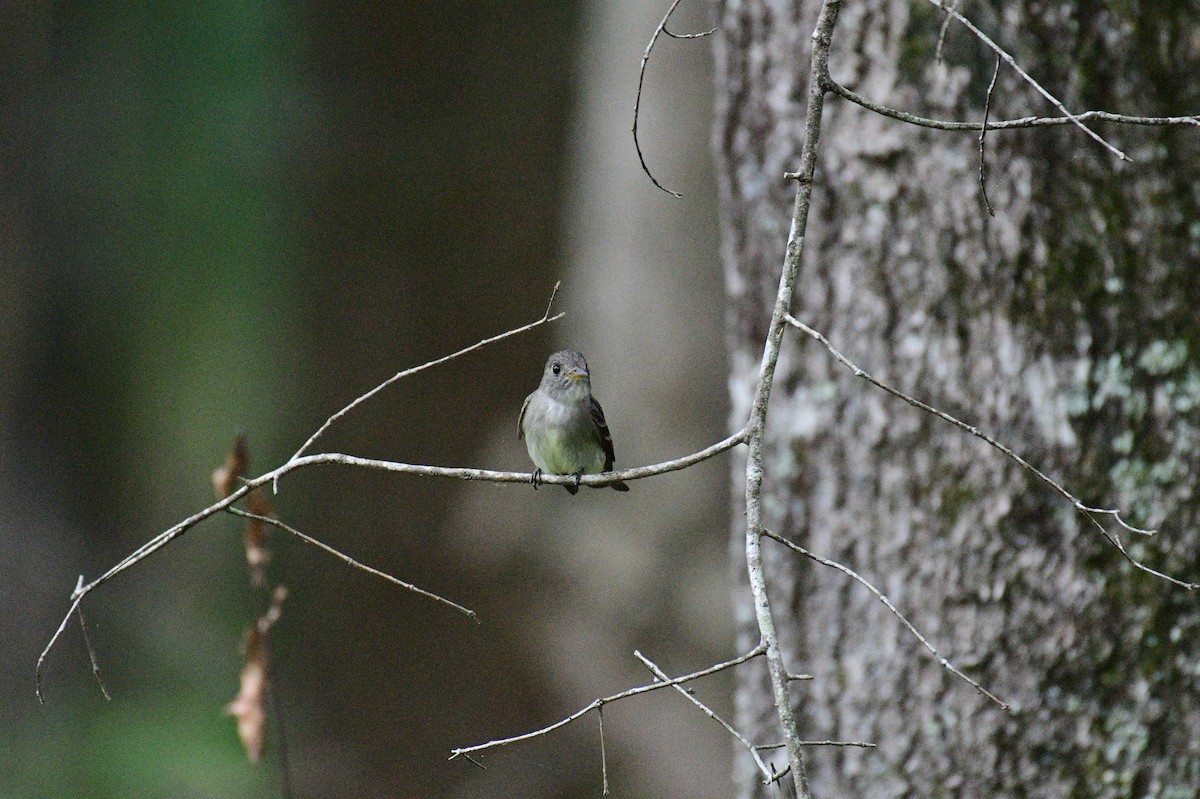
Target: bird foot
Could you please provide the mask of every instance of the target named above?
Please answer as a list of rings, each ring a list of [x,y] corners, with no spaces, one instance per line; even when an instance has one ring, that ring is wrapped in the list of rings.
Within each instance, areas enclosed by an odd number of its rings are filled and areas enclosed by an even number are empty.
[[[536,467],[531,476],[531,480],[530,481],[536,491],[542,483],[542,470]]]

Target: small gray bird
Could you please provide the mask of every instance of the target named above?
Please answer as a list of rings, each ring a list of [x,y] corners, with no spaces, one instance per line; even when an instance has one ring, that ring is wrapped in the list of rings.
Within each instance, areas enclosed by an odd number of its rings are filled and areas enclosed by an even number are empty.
[[[614,463],[614,448],[601,406],[592,395],[588,366],[581,352],[563,350],[554,354],[548,359],[539,388],[525,399],[518,421],[518,437],[525,440],[529,455],[536,467],[532,480],[534,487],[538,487],[542,473],[576,476],[575,485],[563,485],[572,496],[578,492],[580,475],[611,471]],[[617,491],[628,491],[629,487],[621,481],[611,485]]]

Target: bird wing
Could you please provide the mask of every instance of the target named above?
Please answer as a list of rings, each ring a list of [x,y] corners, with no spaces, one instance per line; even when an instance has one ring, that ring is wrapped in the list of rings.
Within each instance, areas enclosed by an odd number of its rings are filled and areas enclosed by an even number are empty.
[[[523,421],[525,414],[533,395],[531,393],[524,401],[518,419],[518,439],[520,440],[524,438]]]
[[[596,399],[591,397],[590,414],[600,436],[601,442],[605,455],[604,472],[612,471],[615,458],[613,443],[602,408]]]

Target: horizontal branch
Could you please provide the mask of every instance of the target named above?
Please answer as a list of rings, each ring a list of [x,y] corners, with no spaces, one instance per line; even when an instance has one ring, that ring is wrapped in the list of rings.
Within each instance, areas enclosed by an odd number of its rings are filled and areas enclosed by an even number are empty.
[[[529,740],[552,732],[582,717],[592,710],[598,710],[607,704],[645,693],[689,682],[737,666],[765,653],[766,645],[761,643],[753,649],[738,657],[683,676],[633,688],[613,695],[597,699],[569,716],[540,729],[514,736],[471,746],[453,749],[450,760],[484,750]]]
[[[524,472],[509,472],[470,468],[431,466],[357,457],[338,453],[323,453],[292,458],[284,464],[251,480],[247,480],[231,494],[187,518],[149,540],[93,581],[77,585],[71,596],[71,604],[63,619],[38,659],[35,672],[36,692],[41,700],[41,674],[44,661],[85,596],[127,569],[143,560],[212,515],[228,509],[255,489],[269,483],[275,483],[290,472],[316,465],[345,465],[401,473],[475,481],[506,483],[531,483],[533,474]],[[704,449],[679,458],[646,466],[594,475],[583,475],[578,484],[598,487],[621,481],[631,481],[683,469],[716,456],[744,442],[747,433],[744,429]],[[576,485],[576,478],[572,476],[542,474],[541,482],[547,484]]]
[[[297,458],[247,483],[251,486],[257,486],[275,480],[296,469],[319,465],[343,465],[431,477],[502,483],[532,483],[533,473],[490,470],[467,467],[450,467],[416,464],[361,457],[338,453],[322,453]],[[542,473],[539,482],[543,484],[602,487],[618,482],[636,480],[684,469],[720,454],[742,443],[745,439],[744,429],[695,453],[671,460],[645,466],[597,474],[582,475],[577,479],[572,475],[554,475]]]
[[[1088,111],[1074,115],[1074,119],[1066,117],[1040,117],[1032,116],[1006,120],[988,121],[986,125],[977,121],[949,121],[926,118],[877,103],[829,79],[826,88],[840,97],[881,115],[907,123],[934,129],[953,131],[1003,130],[1068,125],[1074,124],[1074,120],[1084,122],[1094,120],[1134,125],[1155,126],[1171,126],[1180,125],[1200,127],[1200,115],[1161,117],[1134,116],[1103,111]]]
[[[796,742],[802,746],[854,747],[861,748],[877,748],[877,744],[863,741],[808,740],[803,740]],[[781,742],[776,744],[760,745],[755,747],[761,751],[776,749],[785,748],[786,744]]]

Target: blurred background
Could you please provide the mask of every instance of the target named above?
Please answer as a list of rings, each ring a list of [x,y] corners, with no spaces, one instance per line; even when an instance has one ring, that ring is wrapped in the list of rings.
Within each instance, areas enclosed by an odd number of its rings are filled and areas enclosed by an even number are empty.
[[[65,611],[78,574],[92,579],[156,533],[213,501],[209,477],[240,431],[249,436],[252,475],[281,463],[337,408],[394,373],[539,317],[557,280],[564,319],[398,383],[329,430],[316,449],[428,464],[529,469],[514,422],[550,351],[569,345],[587,354],[623,467],[673,458],[718,440],[726,430],[723,306],[708,139],[712,72],[706,41],[661,40],[647,75],[641,129],[648,163],[682,201],[656,190],[640,170],[629,133],[641,55],[663,9],[629,0],[582,3],[531,0],[513,3],[9,3],[0,17],[0,528],[0,797],[264,797],[282,793],[279,718],[273,719],[264,761],[249,764],[223,707],[236,695],[243,632],[265,605],[248,581],[238,520],[214,518],[88,597],[87,621],[113,701],[106,702],[94,682],[78,624],[72,624],[46,660],[44,707],[34,697],[34,663]],[[549,797],[600,796],[599,734],[594,714],[550,736],[481,755],[486,770],[447,758],[451,749],[542,727],[607,694],[650,681],[635,648],[675,675],[733,655],[727,559],[728,460],[720,459],[633,486],[631,494],[472,484],[330,468],[291,475],[272,501],[283,520],[365,562],[477,610],[481,624],[350,568],[299,541],[272,534],[269,580],[291,590],[274,638],[276,689],[294,796]],[[608,779],[616,796],[728,796],[730,744],[723,731],[677,695],[661,692],[606,709]],[[722,676],[696,684],[699,697],[727,712],[730,681]],[[671,23],[678,33],[708,28],[707,10],[695,3]]]

